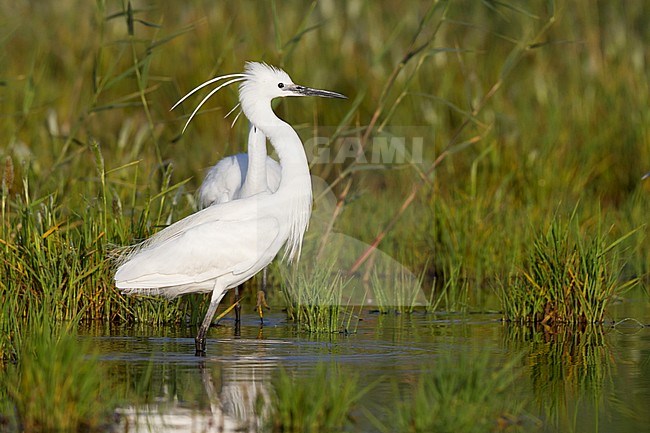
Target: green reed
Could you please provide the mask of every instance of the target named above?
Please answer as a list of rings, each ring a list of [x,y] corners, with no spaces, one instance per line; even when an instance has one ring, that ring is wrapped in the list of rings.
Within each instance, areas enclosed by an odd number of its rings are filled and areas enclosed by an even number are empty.
[[[379,269],[374,268],[371,275],[370,285],[374,294],[374,298],[377,308],[381,314],[391,313],[412,313],[418,306],[431,305],[431,302],[427,303],[422,292],[422,285],[425,277],[422,274],[418,279],[406,269],[402,268],[385,273]]]
[[[441,276],[435,279],[425,307],[426,313],[434,313],[442,309],[446,312],[456,312],[467,313],[469,302],[469,282],[463,277],[461,264],[453,264],[450,259],[445,265]],[[441,283],[437,284],[439,280]]]
[[[405,389],[396,410],[394,418],[395,426],[393,431],[408,432],[476,432],[497,431],[507,427],[509,431],[524,431],[517,426],[523,413],[523,401],[515,399],[509,392],[520,373],[516,366],[520,360],[517,356],[496,369],[492,366],[490,356],[483,351],[467,354],[445,354],[434,360],[431,371],[420,375],[415,382]]]
[[[350,3],[350,7],[330,8],[328,2],[315,2],[306,9],[290,3],[262,2],[244,12],[239,2],[151,2],[143,9],[126,2],[0,2],[0,46],[4,54],[0,79],[0,151],[2,176],[0,208],[0,355],[3,368],[37,371],[37,359],[25,354],[35,324],[25,325],[29,315],[49,311],[48,322],[76,319],[124,323],[174,323],[201,320],[204,296],[174,300],[122,296],[113,288],[110,250],[137,242],[195,210],[193,195],[207,167],[225,155],[245,150],[245,128],[221,117],[236,103],[236,91],[220,91],[182,137],[178,134],[187,113],[167,110],[188,89],[214,75],[241,71],[244,60],[263,60],[285,68],[297,82],[330,88],[350,96],[350,105],[325,106],[318,102],[281,102],[274,107],[306,140],[325,131],[332,157],[325,163],[312,163],[312,172],[329,182],[338,202],[328,222],[332,229],[369,244],[382,235],[378,247],[392,257],[406,257],[404,264],[432,287],[427,309],[457,311],[480,308],[493,287],[498,285],[505,318],[515,321],[601,321],[609,302],[622,292],[628,279],[648,280],[650,261],[647,231],[650,187],[639,179],[650,168],[650,149],[647,145],[648,81],[643,59],[647,44],[645,1],[628,4],[536,0],[527,3],[446,1],[405,5],[394,1]],[[292,316],[315,330],[353,331],[355,316],[346,299],[345,270],[316,266],[312,274],[286,278],[284,288],[298,290],[288,303]],[[422,162],[371,164],[373,135],[400,135],[423,137]],[[598,214],[608,234],[598,230],[539,232],[535,227],[550,227],[556,209],[569,213],[579,201],[576,218],[586,222]],[[45,345],[65,361],[41,354],[54,365],[71,364],[84,380],[86,367],[70,357],[71,339]],[[609,367],[603,363],[603,369],[566,371],[598,384]],[[449,394],[421,384],[419,401],[444,394],[440,401],[455,405]],[[425,417],[406,407],[401,410],[404,430],[420,425],[412,420]],[[367,148],[347,151],[342,138],[358,138]],[[587,350],[558,349],[557,357],[566,354],[589,359]],[[27,394],[20,413],[38,415]],[[306,295],[312,286],[322,289],[315,303]],[[512,268],[518,272],[511,282],[501,284]],[[22,385],[40,389],[36,379],[30,379]],[[99,419],[91,412],[71,419]],[[540,371],[540,381],[557,373]],[[98,397],[85,391],[89,402]]]
[[[563,224],[559,217],[553,221],[547,231],[539,234],[531,246],[526,266],[518,277],[500,290],[505,320],[519,323],[570,324],[599,323],[603,322],[606,309],[609,303],[636,283],[636,279],[620,282],[621,269],[618,258],[614,251],[615,247],[632,234],[630,233],[610,243],[607,239],[607,235],[598,228],[596,233],[591,236],[581,233],[573,215],[567,224]]]
[[[7,426],[12,426],[17,431],[33,432],[42,431],[60,432],[79,431],[103,431],[112,421],[112,412],[117,403],[113,395],[113,387],[103,365],[99,363],[92,348],[76,336],[74,321],[52,326],[52,318],[42,317],[48,313],[41,312],[21,321],[22,328],[29,331],[22,335],[17,348],[17,361],[0,371],[0,395],[4,394],[7,400],[0,409],[7,422]]]
[[[281,288],[288,319],[298,325],[300,329],[310,332],[352,332],[356,329],[355,306],[349,305],[344,297],[345,288],[348,282],[340,270],[334,269],[333,265],[324,265],[303,261],[297,266],[291,269],[281,268],[282,277]]]
[[[118,232],[128,223],[120,215],[106,215],[102,206],[97,206],[90,203],[80,213],[72,214],[65,211],[56,193],[39,199],[32,199],[29,184],[25,181],[23,194],[14,201],[12,214],[5,214],[4,229],[6,234],[2,241],[4,252],[0,267],[5,278],[0,286],[0,294],[4,300],[4,307],[19,317],[24,317],[46,299],[51,301],[51,317],[55,320],[67,320],[79,316],[89,319],[151,321],[158,313],[147,316],[139,306],[139,314],[134,313],[133,301],[119,294],[113,287],[112,279],[113,265],[105,253],[110,247],[106,239],[108,235],[104,225],[109,217],[113,221],[111,231]]]
[[[362,396],[369,391],[369,386],[362,386],[357,376],[349,373],[344,372],[334,366],[324,363],[320,363],[315,366],[315,371],[306,378],[299,378],[282,368],[278,370],[272,382],[273,392],[271,409],[267,419],[269,432],[323,432],[340,431],[352,423],[351,413]]]
[[[0,4],[0,28],[7,29],[0,41],[6,59],[0,79],[3,114],[0,118],[2,168],[0,298],[4,301],[0,325],[3,329],[48,292],[54,297],[57,320],[83,311],[85,318],[121,321],[185,320],[184,304],[170,303],[170,310],[147,313],[149,301],[122,297],[113,290],[108,250],[145,239],[161,227],[194,212],[193,194],[206,168],[225,155],[245,150],[241,120],[233,130],[223,116],[236,102],[236,92],[223,89],[181,138],[178,131],[187,113],[167,110],[186,90],[214,75],[240,71],[245,60],[263,60],[286,68],[296,81],[331,88],[350,96],[350,103],[335,106],[303,101],[280,102],[274,109],[297,129],[304,141],[324,133],[331,156],[325,163],[312,163],[312,172],[327,181],[338,200],[328,222],[330,228],[369,244],[375,239],[386,255],[408,258],[404,265],[440,290],[428,303],[453,311],[481,308],[492,289],[512,269],[525,269],[536,227],[548,225],[554,209],[571,210],[580,201],[579,218],[588,219],[602,210],[602,224],[619,236],[647,225],[649,187],[639,181],[650,165],[650,152],[644,144],[648,112],[646,75],[641,63],[646,39],[642,23],[648,7],[642,2],[626,8],[604,3],[595,8],[583,0],[575,8],[562,1],[533,1],[524,6],[457,1],[432,2],[405,9],[395,2],[359,3],[359,8],[328,8],[326,3],[315,3],[307,9],[267,2],[243,12],[239,3],[217,2],[204,7],[192,2],[179,5],[156,1],[143,10],[126,2],[76,2],[64,0],[51,5]],[[374,136],[422,137],[422,161],[372,163]],[[638,230],[612,249],[626,256],[625,275],[647,279],[650,265],[646,230]],[[350,142],[338,138],[356,139],[365,147],[346,149]],[[6,351],[9,332],[2,332],[0,350]],[[607,37],[625,28],[625,39]],[[319,52],[318,68],[308,60]],[[273,26],[257,25],[274,16]]]
[[[614,354],[610,345],[604,327],[600,324],[586,324],[575,326],[548,326],[540,324],[529,326],[505,324],[504,340],[507,345],[526,352],[525,361],[525,374],[530,376],[534,398],[535,412],[543,416],[546,423],[557,428],[566,428],[567,419],[577,418],[579,412],[584,411],[584,404],[576,404],[573,408],[567,403],[578,395],[580,400],[591,401],[596,407],[604,401],[604,396],[615,375]]]

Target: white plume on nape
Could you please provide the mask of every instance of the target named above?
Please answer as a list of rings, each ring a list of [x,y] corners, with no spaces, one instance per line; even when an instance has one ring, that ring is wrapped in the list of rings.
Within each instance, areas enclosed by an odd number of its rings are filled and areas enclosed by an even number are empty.
[[[247,61],[245,64],[245,74],[248,75],[248,78],[255,81],[274,80],[278,78],[288,81],[291,80],[288,74],[283,70],[274,66],[269,65],[263,62],[259,62]]]

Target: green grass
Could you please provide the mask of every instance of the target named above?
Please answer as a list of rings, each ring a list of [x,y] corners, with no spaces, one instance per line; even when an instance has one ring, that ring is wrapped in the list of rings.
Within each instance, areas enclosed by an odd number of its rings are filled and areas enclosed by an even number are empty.
[[[576,422],[580,416],[584,416],[584,406],[588,401],[597,408],[602,407],[605,400],[612,397],[605,397],[617,374],[615,350],[610,343],[606,328],[599,324],[586,324],[575,326],[546,327],[541,325],[531,326],[523,326],[509,324],[505,325],[504,342],[512,350],[523,350],[526,354],[524,358],[524,370],[530,377],[532,394],[531,411],[540,415],[547,426],[553,426],[556,430],[577,431]],[[635,403],[627,402],[626,410]]]
[[[279,369],[273,380],[273,394],[270,413],[268,420],[268,431],[275,432],[321,432],[342,431],[344,427],[351,424],[351,413],[362,396],[369,391],[369,386],[362,386],[357,376],[342,371],[334,366],[323,363],[319,363],[312,374],[306,379],[297,378],[283,368]]]
[[[469,289],[469,282],[463,278],[462,265],[450,259],[444,269],[442,269],[441,275],[434,278],[433,285],[428,297],[425,309],[426,313],[434,313],[440,310],[448,312],[458,312],[465,313],[468,311]]]
[[[395,431],[406,432],[460,432],[513,431],[525,431],[520,424],[520,417],[523,413],[524,402],[513,397],[510,393],[511,387],[517,379],[520,372],[515,368],[520,359],[512,359],[496,370],[491,368],[490,356],[483,351],[470,354],[443,355],[435,360],[433,370],[418,377],[416,382],[406,389],[397,408],[395,418]]]
[[[374,268],[371,276],[370,283],[375,299],[377,308],[381,314],[392,313],[413,313],[418,306],[428,308],[433,311],[434,309],[430,302],[425,301],[422,289],[423,277],[417,278],[405,269],[387,269],[385,273],[382,273],[380,268]]]
[[[410,2],[360,0],[337,8],[326,2],[260,2],[246,8],[237,2],[127,2],[0,2],[0,351],[3,373],[16,372],[12,396],[25,425],[47,426],[34,403],[16,391],[27,386],[47,393],[37,370],[70,364],[89,399],[88,366],[69,354],[80,343],[73,338],[43,339],[42,358],[53,364],[43,367],[26,347],[45,323],[32,324],[30,317],[46,317],[52,328],[71,320],[117,323],[197,323],[205,308],[205,296],[187,297],[174,301],[123,297],[113,287],[112,249],[139,241],[195,210],[194,194],[207,167],[226,155],[245,150],[246,127],[241,120],[233,130],[224,115],[237,102],[235,89],[223,92],[208,104],[183,136],[178,135],[192,104],[170,113],[169,108],[189,89],[215,75],[241,71],[245,60],[262,60],[285,68],[297,83],[331,89],[350,96],[347,105],[297,98],[277,103],[276,112],[295,127],[304,141],[321,134],[330,139],[325,148],[342,159],[311,165],[312,173],[328,181],[336,200],[324,217],[326,232],[342,233],[366,246],[373,244],[422,279],[429,311],[463,312],[502,308],[508,320],[528,322],[599,322],[626,282],[637,279],[647,287],[650,273],[647,221],[650,214],[650,181],[639,178],[650,169],[648,73],[643,59],[650,33],[645,18],[650,12],[648,2],[533,1],[524,3],[454,1]],[[301,323],[310,328],[330,331],[353,330],[358,311],[350,312],[344,276],[355,263],[363,274],[363,250],[349,249],[340,270],[318,265],[292,280],[275,271],[270,280],[298,290],[286,303],[295,319],[313,305]],[[422,138],[422,161],[372,163],[374,137]],[[86,408],[66,386],[60,385],[62,395],[76,406],[72,424],[98,426],[101,408]],[[412,297],[382,280],[375,285],[385,290],[385,304],[400,303],[409,311]],[[293,305],[310,288],[324,288],[320,300]],[[574,213],[574,223],[560,226],[556,216]],[[53,422],[64,422],[61,412],[47,402]],[[403,408],[404,420],[420,418],[412,407]],[[415,394],[429,395],[430,386],[423,383]],[[361,145],[346,153],[346,138]]]
[[[195,210],[194,193],[207,167],[221,157],[244,149],[245,127],[221,118],[236,102],[236,91],[225,91],[207,105],[183,137],[178,135],[187,113],[167,110],[189,89],[213,75],[241,71],[244,60],[262,60],[286,68],[296,82],[333,89],[351,97],[346,105],[303,99],[278,102],[277,113],[296,127],[304,142],[322,132],[331,155],[344,155],[341,160],[313,164],[312,172],[329,182],[337,201],[327,220],[331,230],[378,247],[416,275],[424,275],[423,287],[444,288],[430,297],[431,303],[451,312],[497,308],[490,295],[513,270],[524,269],[540,227],[548,227],[555,214],[571,212],[580,203],[575,218],[585,222],[600,214],[600,226],[611,228],[613,239],[632,233],[612,249],[624,262],[623,277],[648,282],[650,263],[646,226],[650,205],[650,183],[639,178],[650,169],[648,79],[642,60],[649,33],[643,24],[649,5],[536,0],[525,4],[462,1],[415,2],[407,7],[396,1],[358,1],[347,7],[331,8],[327,2],[311,4],[265,2],[244,9],[238,3],[193,1],[180,4],[153,1],[145,8],[126,2],[77,2],[63,0],[55,6],[5,3],[0,6],[0,102],[1,169],[0,258],[0,349],[4,358],[16,353],[15,318],[51,299],[54,320],[80,315],[85,320],[158,323],[198,317],[202,300],[170,302],[124,298],[113,289],[109,252],[114,246],[131,245]],[[371,164],[374,137],[422,138],[422,162]],[[590,246],[601,234],[587,230],[576,234],[576,245]],[[344,138],[357,140],[361,147],[347,153]],[[603,303],[588,308],[602,311]]]
[[[571,219],[564,224],[558,216],[545,232],[540,233],[532,245],[526,265],[518,277],[501,288],[500,293],[505,321],[521,323],[540,323],[544,325],[602,323],[609,303],[636,283],[635,279],[622,283],[620,277],[621,271],[618,258],[614,253],[616,246],[623,242],[631,233],[609,243],[606,233],[602,233],[600,227],[595,228],[596,233],[590,236],[581,234],[576,221]]]
[[[352,332],[356,329],[355,306],[347,304],[343,296],[348,280],[332,265],[320,263],[307,263],[303,261],[300,265],[290,269],[283,268],[282,274],[282,291],[288,319],[298,325],[300,329],[310,332],[340,332],[347,333]]]
[[[63,432],[72,431],[103,431],[112,421],[112,412],[118,401],[113,396],[113,386],[103,365],[97,361],[95,352],[88,344],[80,342],[74,331],[69,324],[51,328],[47,318],[33,317],[23,322],[30,332],[22,338],[18,347],[16,363],[6,366],[0,373],[0,392],[6,399],[0,410],[7,418],[8,426],[20,427],[20,431],[32,432],[39,431]]]

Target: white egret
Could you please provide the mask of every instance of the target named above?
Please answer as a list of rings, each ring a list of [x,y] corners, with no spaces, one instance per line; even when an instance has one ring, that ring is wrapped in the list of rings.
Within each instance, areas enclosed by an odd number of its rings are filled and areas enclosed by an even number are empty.
[[[198,190],[199,205],[200,209],[210,206],[252,196],[261,192],[275,192],[279,187],[281,176],[281,168],[278,162],[267,155],[266,146],[266,136],[252,124],[249,132],[247,153],[241,153],[225,157],[210,168]]]
[[[332,98],[346,98],[338,93],[295,85],[286,72],[262,63],[248,62],[243,74],[232,74],[210,80],[198,88],[225,78],[231,79],[210,92],[193,113],[213,94],[224,86],[240,81],[239,93],[242,110],[251,123],[269,138],[279,157],[282,171],[280,185],[275,193],[264,192],[245,198],[208,207],[165,228],[141,244],[133,246],[123,257],[115,275],[116,287],[126,293],[146,293],[173,297],[188,293],[212,293],[210,305],[196,336],[196,355],[205,354],[205,336],[218,306],[226,291],[246,281],[269,264],[284,245],[284,258],[291,262],[299,258],[302,241],[311,213],[312,197],[310,173],[306,155],[298,134],[291,126],[276,116],[271,107],[271,100],[278,97],[295,96],[318,96]]]
[[[247,153],[241,153],[225,157],[218,162],[209,170],[198,191],[198,198],[200,209],[213,205],[248,197],[263,192],[275,192],[279,187],[281,176],[281,168],[277,161],[267,155],[266,144],[266,136],[253,125],[250,125]],[[266,280],[266,268],[263,269],[262,290],[258,292],[256,308],[263,324],[263,308],[268,308],[265,298]],[[235,307],[236,323],[240,322],[239,288],[235,287],[235,296],[237,304]]]

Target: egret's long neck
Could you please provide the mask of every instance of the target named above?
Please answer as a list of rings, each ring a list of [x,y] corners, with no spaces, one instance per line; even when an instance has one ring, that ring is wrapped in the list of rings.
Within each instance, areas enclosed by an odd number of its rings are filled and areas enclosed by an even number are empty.
[[[242,104],[245,113],[252,123],[266,135],[279,156],[281,168],[281,181],[278,189],[275,194],[282,202],[286,203],[290,210],[291,227],[285,256],[291,261],[299,256],[303,236],[308,224],[311,213],[311,204],[312,198],[311,181],[308,163],[302,143],[297,133],[290,125],[278,118],[269,106],[256,106],[253,112],[247,113],[246,107]]]
[[[248,166],[244,184],[242,190],[244,197],[263,192],[268,190],[266,164],[267,155],[266,144],[266,137],[261,131],[252,124],[249,131],[248,144]]]
[[[290,186],[291,193],[296,194],[308,190],[311,197],[311,186],[309,168],[305,152],[301,141],[297,133],[290,125],[278,118],[269,106],[267,107],[254,107],[256,108],[249,118],[255,127],[259,128],[266,137],[268,137],[272,145],[278,154],[282,171],[282,178],[278,191],[285,190]]]

